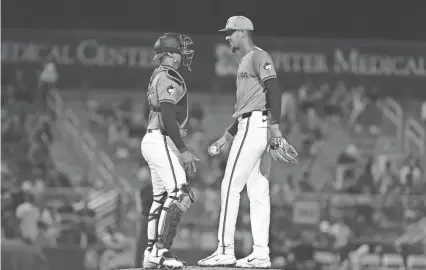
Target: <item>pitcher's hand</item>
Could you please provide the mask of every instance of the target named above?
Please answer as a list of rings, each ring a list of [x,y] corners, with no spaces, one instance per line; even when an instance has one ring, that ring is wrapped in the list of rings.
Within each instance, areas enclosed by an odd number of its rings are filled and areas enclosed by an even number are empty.
[[[228,133],[224,133],[226,134],[212,144],[208,149],[209,154],[212,156],[218,155],[221,152],[222,148],[226,148],[232,140],[234,138]]]
[[[273,124],[275,125],[271,125],[271,137],[274,138],[281,138],[282,136],[282,134],[278,124]]]

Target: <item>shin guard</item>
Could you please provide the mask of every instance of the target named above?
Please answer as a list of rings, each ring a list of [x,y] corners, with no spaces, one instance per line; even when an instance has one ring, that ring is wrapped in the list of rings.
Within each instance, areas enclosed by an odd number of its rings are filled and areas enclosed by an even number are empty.
[[[161,213],[163,206],[166,201],[167,197],[167,193],[165,191],[164,193],[158,194],[153,196],[154,198],[149,214],[148,223],[147,233],[148,243],[148,250],[151,250],[153,246],[158,240],[158,229],[159,221]]]
[[[189,208],[195,200],[194,196],[192,192],[187,185],[183,185],[175,191],[170,193],[163,207],[162,212],[160,218],[158,230],[158,243],[162,245],[169,250],[173,243],[173,241],[177,233],[177,229],[180,223],[181,219],[183,215]]]

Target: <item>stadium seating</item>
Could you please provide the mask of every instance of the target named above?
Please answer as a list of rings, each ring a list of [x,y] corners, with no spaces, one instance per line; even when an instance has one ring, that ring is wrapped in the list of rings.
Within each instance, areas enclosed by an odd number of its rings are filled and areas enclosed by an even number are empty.
[[[405,124],[395,121],[401,112],[392,107],[392,100],[385,99],[366,110],[353,130],[343,125],[347,118],[336,122],[333,116],[321,116],[321,105],[317,113],[320,117],[320,122],[328,132],[318,137],[313,136],[313,142],[318,142],[320,150],[315,153],[312,141],[307,144],[307,151],[301,155],[298,166],[284,166],[274,163],[271,185],[273,212],[271,230],[271,240],[272,254],[279,250],[283,240],[281,236],[285,227],[285,236],[296,240],[305,229],[315,231],[323,248],[329,248],[331,242],[319,232],[319,228],[314,224],[326,220],[332,221],[343,213],[347,222],[355,232],[360,243],[389,245],[381,239],[395,239],[404,233],[407,222],[414,222],[426,207],[426,203],[420,196],[396,193],[390,197],[385,194],[366,194],[346,189],[338,191],[334,188],[338,178],[345,179],[344,171],[353,171],[353,179],[358,180],[368,167],[368,159],[374,160],[373,167],[382,168],[383,159],[392,161],[395,174],[399,176],[399,171],[405,163],[404,143],[400,143],[398,147],[390,148],[400,141],[401,128]],[[134,189],[138,187],[137,170],[147,165],[141,160],[139,145],[144,134],[146,121],[143,117],[144,96],[140,93],[120,91],[116,94],[110,91],[87,91],[82,99],[77,89],[66,93],[62,93],[67,107],[73,112],[78,120],[81,134],[96,153],[97,160],[96,164],[102,164],[106,168],[114,168],[112,178],[116,182],[122,182]],[[212,249],[214,242],[206,239],[215,239],[216,225],[209,222],[201,222],[213,217],[218,218],[218,193],[224,161],[208,158],[203,150],[229,124],[232,111],[232,99],[224,95],[220,97],[195,93],[191,104],[203,104],[204,116],[201,127],[197,132],[190,132],[185,139],[201,159],[199,173],[193,182],[195,195],[205,199],[192,207],[186,216],[176,241],[176,248],[184,249],[188,247],[204,249]],[[245,193],[243,193],[237,229],[239,235],[244,235],[250,230],[247,225],[248,201]],[[358,152],[357,162],[351,165],[340,165],[343,171],[337,170],[339,158],[348,145],[354,145]],[[292,142],[301,150],[304,146],[303,136],[298,136],[299,132],[307,132],[307,138],[313,134],[305,131],[302,117],[289,135]],[[304,193],[300,183],[302,177],[307,177],[313,188],[310,193]],[[250,246],[250,237],[237,237],[237,245]],[[187,237],[189,230],[192,235],[200,235],[192,240]],[[130,132],[136,123],[136,132]],[[203,237],[207,241],[198,241],[199,237]],[[328,103],[324,96],[323,105]],[[369,128],[374,125],[377,130]],[[129,104],[128,99],[135,102]],[[198,142],[200,135],[203,140]],[[373,123],[367,120],[374,119]]]

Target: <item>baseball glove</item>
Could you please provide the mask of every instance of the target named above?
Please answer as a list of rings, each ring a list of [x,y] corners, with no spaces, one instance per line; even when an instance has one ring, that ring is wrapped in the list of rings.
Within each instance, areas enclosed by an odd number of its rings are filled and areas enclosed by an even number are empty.
[[[297,164],[297,159],[298,154],[294,147],[287,142],[283,137],[275,137],[271,138],[270,142],[267,148],[267,151],[274,160],[279,161],[285,163],[291,163],[296,162]]]

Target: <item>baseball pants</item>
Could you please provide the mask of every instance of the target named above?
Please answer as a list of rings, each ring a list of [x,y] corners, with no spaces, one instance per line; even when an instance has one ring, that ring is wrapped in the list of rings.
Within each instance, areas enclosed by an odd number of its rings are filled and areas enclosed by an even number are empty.
[[[142,154],[150,168],[154,195],[158,195],[163,193],[166,191],[170,193],[176,190],[181,185],[187,182],[185,171],[180,162],[180,153],[170,138],[161,134],[160,130],[152,130],[144,136],[141,145]]]
[[[219,246],[224,254],[228,252],[234,252],[234,236],[240,200],[240,194],[246,184],[248,195],[250,202],[250,210],[251,226],[254,244],[253,249],[254,253],[260,256],[269,256],[269,249],[268,245],[269,237],[270,209],[269,182],[261,173],[261,160],[262,156],[265,152],[268,141],[269,132],[268,115],[260,111],[253,111],[250,116],[239,117],[238,130],[235,136],[230,150],[224,177],[221,188],[221,210],[218,234]]]

